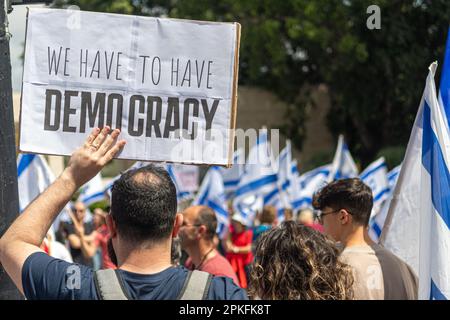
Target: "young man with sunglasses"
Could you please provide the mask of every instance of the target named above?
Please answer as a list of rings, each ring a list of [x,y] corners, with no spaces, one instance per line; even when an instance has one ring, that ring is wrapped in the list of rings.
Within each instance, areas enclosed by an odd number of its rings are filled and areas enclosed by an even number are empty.
[[[353,285],[355,299],[417,299],[417,278],[409,266],[389,251],[371,240],[368,235],[368,224],[373,204],[372,190],[358,178],[338,180],[330,183],[314,195],[313,205],[316,210],[316,216],[324,228],[324,233],[335,239],[342,247],[341,260],[352,267],[355,281]]]

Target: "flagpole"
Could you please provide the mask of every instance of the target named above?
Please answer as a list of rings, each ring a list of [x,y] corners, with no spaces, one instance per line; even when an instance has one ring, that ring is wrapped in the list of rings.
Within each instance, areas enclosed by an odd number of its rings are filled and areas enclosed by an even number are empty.
[[[15,138],[14,119],[12,101],[11,66],[10,60],[9,37],[7,31],[5,5],[5,1],[0,1],[0,55],[2,58],[0,60],[0,106],[2,115],[0,118],[0,126],[1,130],[0,139],[0,184],[0,236],[2,236],[13,221],[18,215],[19,211],[17,173],[16,161]],[[22,297],[0,264],[0,300],[22,299]]]

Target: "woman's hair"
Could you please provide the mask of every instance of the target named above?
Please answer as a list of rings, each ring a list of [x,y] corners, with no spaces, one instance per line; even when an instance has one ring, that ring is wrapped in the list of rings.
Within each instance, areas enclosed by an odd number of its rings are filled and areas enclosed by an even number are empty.
[[[353,299],[353,293],[352,287],[353,279],[350,267],[338,260],[339,251],[333,242],[317,231],[311,228],[292,221],[286,221],[279,226],[268,231],[261,236],[257,245],[254,263],[251,269],[249,295],[254,298],[278,300],[291,300],[295,299],[306,300],[330,300]]]

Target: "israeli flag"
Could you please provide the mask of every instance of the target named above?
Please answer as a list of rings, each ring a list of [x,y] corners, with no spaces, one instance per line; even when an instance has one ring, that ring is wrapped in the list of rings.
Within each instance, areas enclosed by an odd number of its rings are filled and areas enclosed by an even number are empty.
[[[249,152],[249,156],[246,163],[244,172],[239,182],[233,203],[233,209],[240,214],[246,222],[248,226],[252,225],[257,210],[262,210],[256,206],[261,204],[260,200],[270,192],[277,188],[277,175],[272,162],[271,149],[266,128],[262,129],[256,143]]]
[[[345,143],[343,135],[339,135],[338,143],[335,155],[332,164],[328,181],[330,182],[334,180],[349,178],[358,177],[358,170],[352,156],[346,143]]]
[[[42,155],[32,154],[19,154],[17,161],[18,179],[19,207],[21,213],[24,209],[52,183],[54,182],[55,178],[45,159]],[[58,229],[61,218],[61,214],[55,219],[53,226],[54,231]],[[70,208],[66,206],[61,213],[64,213]],[[54,232],[51,229],[50,232]]]
[[[369,235],[373,241],[378,243],[386,218],[392,198],[392,194],[394,190],[401,167],[401,164],[393,169],[387,174],[387,178],[389,187],[389,192],[387,193],[387,197],[385,201],[381,205],[379,212],[372,216],[369,222]]]
[[[377,160],[368,166],[360,175],[360,179],[367,185],[371,188],[373,195],[373,204],[372,216],[378,213],[384,201],[388,198],[390,190],[387,175],[387,166],[384,157],[382,157]]]
[[[50,169],[45,159],[42,155],[30,154],[19,154],[17,161],[18,177],[19,205],[21,212],[55,180],[55,176]]]
[[[446,115],[447,121],[450,126],[450,71],[449,73],[450,67],[450,28],[449,28],[446,45],[444,60],[443,66],[443,70],[441,76],[439,95],[439,102],[443,107]]]
[[[103,183],[102,177],[100,171],[96,176],[86,183],[81,189],[80,195],[78,200],[82,202],[87,206],[89,206],[94,203],[104,200],[106,198],[105,193],[105,187]]]
[[[450,133],[447,118],[443,107],[439,104],[437,99],[434,78],[437,63],[433,63],[430,67],[424,92],[412,131],[398,180],[380,240],[382,244],[408,263],[419,276],[419,299],[433,299],[446,300],[450,298],[450,169]]]
[[[209,207],[215,211],[218,224],[216,231],[220,238],[222,238],[227,230],[228,230],[229,222],[228,212],[223,179],[219,167],[214,166],[209,169],[204,178],[197,194],[192,203],[192,205],[204,205]]]
[[[331,163],[312,170],[307,172],[300,176],[298,183],[300,187],[300,193],[298,197],[293,201],[292,206],[294,210],[299,210],[305,208],[312,208],[312,200],[314,193],[327,184],[330,174],[332,166]]]
[[[280,192],[279,191],[280,196],[280,200],[284,208],[291,208],[291,196],[290,198],[291,183],[293,183],[294,177],[292,173],[292,157],[291,144],[290,140],[286,140],[286,146],[281,152],[276,163],[278,164],[279,168],[277,176],[278,176],[278,184]]]
[[[294,176],[292,172],[292,163],[291,144],[290,140],[286,140],[286,147],[281,151],[279,156],[275,163],[278,167],[277,174],[277,183],[273,190],[264,196],[264,205],[269,205],[274,206],[277,210],[277,217],[279,224],[284,220],[284,209],[292,209],[292,202],[290,193],[291,189],[291,184],[296,182],[296,179],[294,182]]]
[[[288,192],[291,205],[290,207],[293,208],[293,204],[295,200],[299,198],[301,195],[300,174],[298,170],[298,165],[297,160],[293,160],[291,163],[290,184],[289,182]]]
[[[392,193],[394,189],[401,169],[401,165],[398,165],[389,172],[388,171],[387,177],[390,191]]]
[[[245,159],[245,155],[243,149],[239,149],[234,152],[233,159],[233,164],[231,168],[220,168],[220,172],[223,178],[224,186],[227,199],[231,198],[236,190],[239,184],[240,178],[244,171]]]
[[[291,203],[289,197],[289,190],[290,184],[292,180],[292,173],[291,175],[292,167],[291,144],[289,140],[287,140],[285,148],[280,152],[279,156],[275,162],[275,166],[279,167],[278,168],[277,173],[277,180],[276,184],[271,191],[268,192],[264,197],[264,205],[271,205],[277,208],[279,222],[283,221],[284,215],[284,208],[291,208]]]

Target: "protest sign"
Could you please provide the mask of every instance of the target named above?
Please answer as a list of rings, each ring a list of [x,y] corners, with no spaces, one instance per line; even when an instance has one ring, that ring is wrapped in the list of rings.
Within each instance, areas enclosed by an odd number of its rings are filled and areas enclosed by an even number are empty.
[[[70,155],[85,139],[93,127],[109,126],[122,129],[121,137],[128,143],[118,157],[124,159],[177,162],[231,166],[236,116],[238,55],[240,34],[240,25],[236,23],[224,23],[143,17],[67,10],[33,8],[28,12],[20,127],[20,150],[24,152],[63,155]]]

